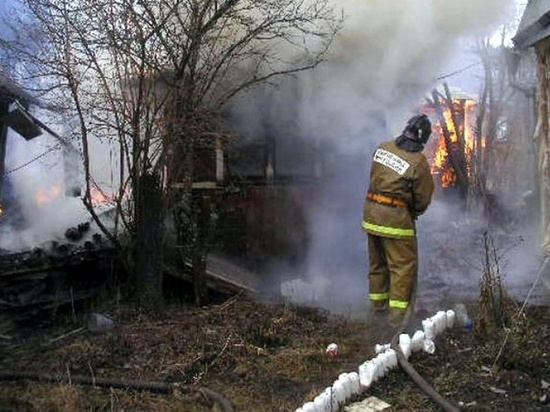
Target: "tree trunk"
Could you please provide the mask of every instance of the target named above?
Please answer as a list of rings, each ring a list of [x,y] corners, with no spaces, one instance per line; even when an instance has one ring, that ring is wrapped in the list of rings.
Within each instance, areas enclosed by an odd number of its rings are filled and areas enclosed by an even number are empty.
[[[162,289],[162,274],[161,270],[163,238],[163,210],[162,193],[159,176],[155,174],[145,173],[139,179],[136,208],[136,274],[137,298],[142,307],[152,309],[161,306],[163,302]]]
[[[192,259],[192,265],[195,299],[195,303],[199,306],[208,304],[208,294],[206,282],[206,263],[208,251],[208,244],[211,222],[211,197],[200,195],[197,203],[198,211],[197,233],[196,240],[193,246]]]

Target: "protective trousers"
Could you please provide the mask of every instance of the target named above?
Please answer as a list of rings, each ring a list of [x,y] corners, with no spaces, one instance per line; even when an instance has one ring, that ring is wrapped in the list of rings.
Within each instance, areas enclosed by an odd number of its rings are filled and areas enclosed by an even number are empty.
[[[389,307],[390,311],[390,318],[401,318],[406,312],[417,276],[418,265],[417,242],[416,237],[390,238],[368,234],[369,274],[369,297],[374,311],[382,311]]]

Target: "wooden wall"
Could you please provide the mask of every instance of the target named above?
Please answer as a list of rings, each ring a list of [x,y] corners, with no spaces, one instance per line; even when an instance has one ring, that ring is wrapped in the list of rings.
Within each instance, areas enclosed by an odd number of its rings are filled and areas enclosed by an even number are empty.
[[[535,141],[539,179],[540,202],[542,235],[543,239],[543,248],[546,254],[550,254],[550,145],[550,112],[549,108],[550,102],[550,39],[546,39],[537,44],[536,48],[537,56],[537,75],[538,79],[537,94],[537,123],[533,137]]]

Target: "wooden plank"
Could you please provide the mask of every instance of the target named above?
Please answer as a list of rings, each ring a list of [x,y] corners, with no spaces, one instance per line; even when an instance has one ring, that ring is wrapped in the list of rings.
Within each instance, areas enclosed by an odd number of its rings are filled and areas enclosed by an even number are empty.
[[[255,287],[255,281],[256,275],[246,271],[244,268],[239,268],[236,264],[213,258],[209,258],[207,262],[206,275],[206,283],[208,288],[225,293],[244,293],[257,294]],[[167,267],[166,274],[189,282],[193,281],[191,270],[192,266],[190,262],[185,262],[185,267],[190,270],[180,270],[174,267]]]

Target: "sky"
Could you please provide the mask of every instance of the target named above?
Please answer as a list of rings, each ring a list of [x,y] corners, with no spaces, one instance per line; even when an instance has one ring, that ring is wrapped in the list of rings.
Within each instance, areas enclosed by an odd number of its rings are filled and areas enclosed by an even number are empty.
[[[437,78],[443,78],[456,87],[463,89],[467,93],[478,94],[481,85],[483,76],[482,71],[482,66],[478,58],[472,50],[474,47],[473,38],[466,37],[458,42],[458,53],[452,55],[448,61],[436,75]],[[509,19],[506,24],[499,24],[490,34],[490,44],[497,47],[503,44],[508,47],[513,47],[512,39],[516,32],[527,3],[523,0],[519,0],[514,5]]]

